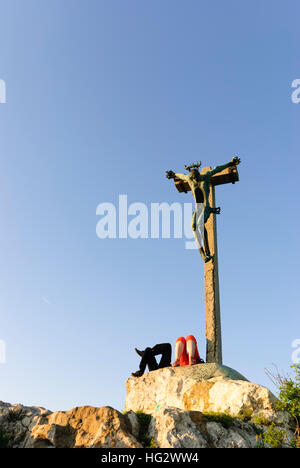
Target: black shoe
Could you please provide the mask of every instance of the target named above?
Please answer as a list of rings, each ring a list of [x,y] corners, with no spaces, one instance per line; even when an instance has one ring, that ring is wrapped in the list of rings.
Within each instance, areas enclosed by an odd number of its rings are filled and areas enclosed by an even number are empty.
[[[142,373],[139,369],[137,372],[133,373],[131,373],[131,376],[134,377],[141,377],[143,375],[143,371]]]
[[[199,363],[200,364],[204,364],[205,362],[201,357]]]
[[[141,357],[143,357],[144,353],[144,351],[141,351],[136,348],[134,348],[134,351]]]

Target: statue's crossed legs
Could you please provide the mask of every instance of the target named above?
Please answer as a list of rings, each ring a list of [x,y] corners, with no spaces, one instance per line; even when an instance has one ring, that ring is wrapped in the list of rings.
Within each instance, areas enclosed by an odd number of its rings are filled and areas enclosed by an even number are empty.
[[[199,250],[201,256],[204,262],[207,262],[213,258],[210,253],[207,232],[205,224],[211,213],[214,214],[220,214],[220,207],[217,208],[205,207],[203,203],[196,203],[196,209],[193,214],[192,222],[192,226],[193,234]]]

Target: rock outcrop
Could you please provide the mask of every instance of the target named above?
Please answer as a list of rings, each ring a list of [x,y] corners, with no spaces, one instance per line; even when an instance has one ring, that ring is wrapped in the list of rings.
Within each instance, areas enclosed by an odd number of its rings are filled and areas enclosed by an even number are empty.
[[[127,393],[125,406],[127,410],[140,411],[153,414],[159,408],[173,407],[185,410],[194,410],[204,412],[217,412],[226,413],[232,416],[237,416],[245,412],[252,412],[254,416],[263,413],[267,415],[272,414],[272,404],[275,399],[274,395],[266,388],[250,382],[239,373],[228,367],[214,364],[202,364],[191,366],[173,368],[169,367],[146,373],[142,377],[128,379],[126,383]]]
[[[149,428],[149,436],[157,447],[162,448],[256,448],[259,443],[259,434],[267,430],[266,426],[249,421],[245,421],[237,418],[231,418],[225,415],[217,414],[204,414],[198,411],[186,411],[176,408],[169,408],[159,409],[152,418]],[[282,419],[282,426],[276,426],[277,429],[283,430],[285,434],[285,438],[283,446],[288,447],[293,439],[293,433],[289,421]]]
[[[125,415],[110,407],[95,408],[90,406],[78,407],[66,412],[51,412],[41,408],[16,405],[0,402],[0,429],[8,436],[8,446],[18,448],[75,448],[79,447],[94,448],[142,448],[141,444],[137,439],[139,431],[139,424],[136,416],[133,412],[129,412]]]
[[[98,448],[140,448],[144,446],[162,448],[253,448],[257,446],[257,437],[272,422],[275,428],[284,432],[284,445],[288,447],[293,437],[293,421],[289,413],[275,412],[273,404],[275,397],[268,389],[248,381],[242,375],[230,368],[216,364],[202,364],[191,367],[177,368],[167,368],[147,373],[143,377],[127,379],[126,408],[124,414],[110,407],[97,408],[89,406],[77,407],[69,411],[52,412],[40,407],[28,407],[0,402],[0,448],[7,439],[7,446],[15,448],[73,448],[77,447]]]
[[[158,411],[151,421],[149,429],[149,434],[153,439],[158,447],[169,448],[255,448],[257,445],[257,431],[254,425],[237,420],[219,422],[212,420],[200,412],[194,411],[184,411],[177,408],[166,408]]]
[[[26,438],[33,428],[45,416],[51,414],[51,412],[41,407],[29,407],[18,404],[14,404],[14,405],[0,401],[0,434],[4,434],[8,439],[8,447],[22,447]]]

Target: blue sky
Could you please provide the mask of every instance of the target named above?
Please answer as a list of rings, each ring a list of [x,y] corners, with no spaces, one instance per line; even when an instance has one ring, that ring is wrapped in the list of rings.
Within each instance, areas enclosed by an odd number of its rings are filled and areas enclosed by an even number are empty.
[[[86,404],[124,409],[126,378],[138,368],[138,359],[132,349],[167,341],[173,344],[179,335],[195,334],[202,356],[205,350],[203,268],[198,252],[185,250],[183,239],[99,239],[96,235],[96,207],[103,202],[117,203],[119,194],[127,194],[129,202],[191,202],[191,194],[179,194],[165,175],[166,168],[182,172],[185,164],[201,159],[204,166],[223,164],[238,154],[242,160],[239,184],[216,187],[217,205],[223,208],[218,220],[219,261],[224,364],[237,369],[250,380],[273,388],[264,370],[275,364],[286,372],[291,364],[292,340],[300,338],[299,315],[299,140],[300,106],[291,102],[292,80],[300,78],[299,25],[300,8],[298,1],[147,1],[9,0],[0,2],[0,78],[7,84],[7,104],[0,104],[0,198],[2,217],[0,236],[0,303],[1,317],[0,338],[6,342],[7,363],[0,365],[0,400],[45,406],[53,411]]]

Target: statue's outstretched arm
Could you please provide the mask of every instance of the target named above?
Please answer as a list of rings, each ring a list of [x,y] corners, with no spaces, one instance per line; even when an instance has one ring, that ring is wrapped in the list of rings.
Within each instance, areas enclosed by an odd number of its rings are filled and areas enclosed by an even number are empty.
[[[187,181],[189,177],[188,174],[175,173],[175,178],[183,181]]]
[[[184,181],[188,180],[188,175],[186,174],[174,173],[174,172],[170,170],[171,171],[166,171],[166,177],[169,179],[176,179],[174,178]]]
[[[230,162],[223,165],[217,166],[213,169],[205,174],[205,176],[209,176],[210,177],[220,172],[229,167],[235,166],[239,164],[240,164],[241,161],[240,158],[236,157],[234,157]]]

